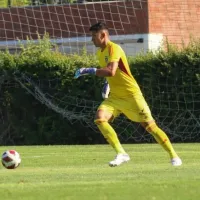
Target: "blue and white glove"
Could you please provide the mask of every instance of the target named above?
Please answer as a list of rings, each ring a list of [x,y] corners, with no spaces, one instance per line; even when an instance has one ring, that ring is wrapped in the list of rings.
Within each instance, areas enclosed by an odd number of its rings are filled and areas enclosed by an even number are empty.
[[[93,75],[97,74],[96,73],[97,68],[82,68],[78,69],[75,73],[74,79],[75,78],[76,79],[80,77],[80,76],[87,75],[91,75],[89,74]]]
[[[110,91],[110,87],[107,81],[106,80],[102,89],[102,95],[103,99],[107,99],[109,95]]]

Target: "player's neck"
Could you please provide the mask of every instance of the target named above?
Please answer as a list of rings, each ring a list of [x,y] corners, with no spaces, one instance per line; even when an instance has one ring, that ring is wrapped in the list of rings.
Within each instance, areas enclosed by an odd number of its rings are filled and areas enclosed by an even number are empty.
[[[107,45],[110,41],[109,39],[106,39],[103,44],[102,44],[100,48],[101,48],[102,53],[103,52]]]

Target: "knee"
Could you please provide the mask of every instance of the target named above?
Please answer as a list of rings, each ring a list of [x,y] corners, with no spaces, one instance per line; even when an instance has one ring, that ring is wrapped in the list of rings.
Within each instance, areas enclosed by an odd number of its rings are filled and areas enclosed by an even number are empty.
[[[154,131],[157,126],[158,125],[154,122],[150,124],[148,124],[148,125],[144,127],[147,132],[149,133],[154,132]]]
[[[97,126],[102,124],[103,123],[108,121],[105,119],[95,119],[94,122]]]

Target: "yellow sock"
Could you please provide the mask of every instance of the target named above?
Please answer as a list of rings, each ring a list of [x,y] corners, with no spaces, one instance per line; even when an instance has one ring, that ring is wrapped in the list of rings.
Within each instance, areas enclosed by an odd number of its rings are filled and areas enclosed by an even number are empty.
[[[178,157],[178,156],[175,151],[167,135],[154,123],[150,124],[147,128],[146,126],[146,129],[155,139],[169,154],[170,156],[170,158],[174,158]]]
[[[119,141],[118,137],[115,131],[107,121],[97,119],[96,121],[95,119],[95,122],[97,125],[99,129],[103,135],[104,137],[107,141],[114,149],[117,153],[121,153],[125,154],[126,153]]]

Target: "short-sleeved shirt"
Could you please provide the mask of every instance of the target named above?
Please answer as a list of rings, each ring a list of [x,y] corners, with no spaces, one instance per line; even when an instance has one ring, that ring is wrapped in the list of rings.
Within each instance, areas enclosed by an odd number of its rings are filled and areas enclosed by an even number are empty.
[[[105,110],[110,113],[115,117],[122,113],[126,115],[130,120],[137,122],[148,122],[153,120],[150,110],[146,102],[136,81],[132,75],[124,52],[120,46],[110,41],[109,42],[104,50],[99,49],[97,52],[97,56],[99,60],[100,67],[106,67],[108,63],[113,62],[118,62],[118,67],[114,76],[112,77],[106,77],[107,80],[110,86],[110,93],[109,98],[104,100],[99,107],[98,110]]]
[[[109,41],[106,47],[102,52],[99,48],[97,52],[97,57],[99,61],[100,67],[106,67],[108,63],[113,62],[118,62],[118,68],[117,68],[115,76],[111,77],[106,77],[110,87],[110,94],[115,96],[118,97],[124,97],[139,93],[141,93],[140,89],[136,81],[132,75],[130,69],[125,53],[121,47],[119,45]]]

